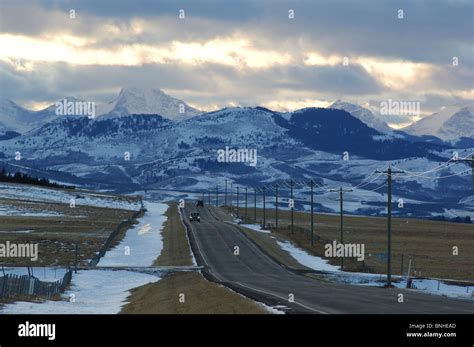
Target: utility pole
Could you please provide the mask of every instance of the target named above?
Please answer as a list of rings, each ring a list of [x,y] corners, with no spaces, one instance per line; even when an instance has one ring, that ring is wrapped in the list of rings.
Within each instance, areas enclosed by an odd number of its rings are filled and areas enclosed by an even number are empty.
[[[276,207],[275,216],[275,230],[278,231],[278,189],[279,185],[277,184],[275,184],[275,194],[276,200],[275,209]]]
[[[262,187],[263,199],[263,228],[267,227],[266,226],[266,187]]]
[[[334,192],[339,192],[340,210],[340,243],[343,244],[344,242],[343,234],[344,226],[344,209],[343,205],[344,193],[347,192],[351,192],[354,190],[350,189],[344,189],[342,186],[338,189],[333,189],[329,191]],[[341,271],[343,270],[344,262],[344,257],[341,257]]]
[[[216,207],[218,207],[218,185],[216,185]]]
[[[387,204],[387,287],[391,287],[391,226],[392,204],[392,175],[396,173],[405,173],[402,171],[393,171],[389,165],[387,171],[376,171],[376,173],[383,173],[387,175],[387,186],[388,191]]]
[[[472,155],[471,159],[465,158],[467,159],[455,159],[454,162],[460,162],[471,163],[472,173],[472,193],[474,196],[474,155]]]
[[[205,193],[203,190],[202,195],[202,200],[204,204],[205,197]]]
[[[311,179],[310,183],[309,181],[311,192],[311,245],[313,248],[314,244],[314,181]]]
[[[227,206],[227,181],[229,180],[225,179],[225,202],[224,206]]]
[[[254,188],[254,221],[255,225],[257,222],[256,218],[257,214],[257,190],[258,189]]]
[[[244,223],[247,223],[247,192],[248,188],[246,186],[245,188],[245,208],[244,219]]]
[[[240,218],[239,201],[239,186],[237,186],[237,218]]]
[[[211,193],[209,189],[208,192],[208,205],[211,205]]]
[[[293,181],[291,178],[290,183],[290,197],[292,202],[291,209],[290,214],[291,212],[291,231],[292,235],[293,233],[294,227],[293,229],[294,221],[294,210],[293,203],[294,205],[293,194]]]
[[[231,186],[230,191],[230,208],[232,214],[233,212],[233,183],[231,183],[230,186]]]

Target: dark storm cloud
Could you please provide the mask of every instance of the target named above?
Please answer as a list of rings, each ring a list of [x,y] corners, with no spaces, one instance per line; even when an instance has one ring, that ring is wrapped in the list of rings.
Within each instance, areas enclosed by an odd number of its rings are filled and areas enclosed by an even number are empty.
[[[141,0],[137,1],[123,0],[72,0],[68,1],[42,1],[41,3],[45,8],[58,9],[64,11],[69,11],[69,9],[75,9],[80,13],[107,18],[111,17],[127,19],[132,16],[142,17],[146,18],[164,16],[177,16],[180,9],[184,9],[186,16],[195,17],[202,17],[225,20],[231,22],[240,22],[257,17],[263,12],[263,7],[272,4],[259,1],[231,0],[215,0],[207,1],[185,0],[175,1],[167,0],[163,1],[151,0]]]
[[[225,100],[254,100],[254,106],[259,104],[257,97],[262,95],[261,90],[267,90],[270,96],[273,90],[316,91],[327,93],[356,94],[354,95],[377,93],[380,87],[363,69],[355,67],[337,67],[283,66],[276,68],[254,70],[252,73],[243,73],[234,68],[216,64],[196,65],[171,64],[161,65],[149,64],[141,66],[73,66],[63,63],[39,63],[34,72],[16,71],[11,65],[0,63],[0,77],[5,95],[20,102],[60,98],[65,94],[91,98],[100,91],[117,89],[124,86],[139,86],[178,90],[199,90],[199,95],[216,96],[223,94]],[[110,93],[105,93],[106,96],[111,97]],[[342,68],[347,70],[342,73]]]
[[[22,102],[53,100],[69,94],[98,101],[106,101],[113,97],[120,87],[133,85],[171,90],[176,96],[192,102],[224,105],[229,102],[239,102],[255,105],[283,96],[331,100],[336,98],[379,102],[389,98],[401,100],[422,100],[424,107],[431,108],[466,102],[474,80],[474,50],[473,39],[474,7],[472,1],[414,0],[388,1],[371,0],[295,1],[183,1],[129,0],[19,1],[5,0],[0,3],[1,9],[0,32],[22,34],[33,37],[49,34],[62,33],[95,39],[86,46],[101,49],[113,49],[137,43],[158,47],[176,40],[187,42],[200,42],[237,35],[249,40],[253,48],[291,54],[293,59],[285,64],[274,64],[262,69],[238,68],[206,61],[197,65],[180,64],[178,60],[164,64],[148,64],[133,66],[70,65],[64,62],[50,63],[35,62],[33,71],[16,70],[12,65],[5,62],[0,63],[1,95]],[[430,77],[416,83],[415,87],[391,91],[378,80],[376,75],[370,74],[359,65],[307,66],[303,64],[306,53],[314,51],[324,55],[348,56],[353,62],[358,57],[374,57],[381,61],[406,61],[426,63],[434,66]],[[118,28],[120,34],[112,35],[104,32],[104,24]],[[143,31],[134,31],[134,20],[142,21]],[[186,21],[177,19],[179,9],[186,10]],[[68,12],[71,8],[76,11],[77,20],[70,20]],[[288,9],[295,10],[295,20],[288,19]],[[460,58],[458,67],[452,67],[453,56]],[[397,19],[398,9],[403,9],[405,18]]]

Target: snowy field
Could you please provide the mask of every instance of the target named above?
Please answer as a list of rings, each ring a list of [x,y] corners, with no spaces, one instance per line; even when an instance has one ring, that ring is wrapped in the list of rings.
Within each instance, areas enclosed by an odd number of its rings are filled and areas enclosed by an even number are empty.
[[[42,203],[51,202],[69,204],[71,199],[75,199],[75,205],[80,206],[105,207],[109,208],[129,210],[139,210],[141,206],[137,200],[121,199],[117,196],[79,191],[72,190],[68,191],[57,189],[45,188],[36,186],[19,184],[0,183],[0,198],[18,201],[34,201]],[[0,206],[0,209],[6,210],[5,209]]]
[[[52,211],[32,212],[34,211],[24,208],[20,208],[12,205],[0,203],[0,216],[7,216],[30,217],[60,217],[65,215],[58,212]]]

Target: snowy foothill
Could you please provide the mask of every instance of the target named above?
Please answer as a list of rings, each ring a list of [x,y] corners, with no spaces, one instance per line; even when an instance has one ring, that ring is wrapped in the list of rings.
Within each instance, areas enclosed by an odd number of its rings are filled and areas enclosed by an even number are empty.
[[[100,259],[98,266],[151,266],[156,258],[159,256],[163,247],[162,233],[163,224],[168,218],[164,215],[168,208],[167,204],[151,202],[145,202],[146,213],[139,219],[139,223],[130,228],[121,242],[115,247],[107,252],[104,257]]]
[[[373,274],[357,272],[349,272],[341,271],[340,267],[329,264],[327,260],[317,256],[314,256],[299,248],[287,241],[277,241],[278,245],[285,251],[289,253],[292,257],[302,265],[314,270],[327,274],[327,277],[335,281],[347,283],[355,285],[378,286],[385,286],[385,282],[386,276],[382,274]],[[413,289],[419,290],[427,293],[457,298],[474,299],[474,285],[469,287],[465,286],[450,284],[445,280],[417,278],[412,280],[412,285]],[[397,276],[393,276],[393,286],[400,288],[407,288],[407,281],[406,277]]]
[[[16,201],[35,201],[43,203],[50,202],[69,204],[73,198],[76,206],[83,206],[102,207],[129,210],[139,210],[141,206],[140,201],[129,198],[125,199],[121,197],[107,194],[100,194],[77,190],[68,190],[47,188],[29,185],[6,183],[0,183],[0,196],[4,199],[10,199]]]
[[[122,306],[124,305],[131,289],[150,283],[158,281],[160,277],[129,271],[120,270],[116,271],[96,270],[82,270],[73,275],[73,280],[70,289],[61,295],[62,300],[56,301],[47,300],[39,303],[27,302],[17,302],[5,305],[0,313],[5,314],[116,314],[120,312]]]

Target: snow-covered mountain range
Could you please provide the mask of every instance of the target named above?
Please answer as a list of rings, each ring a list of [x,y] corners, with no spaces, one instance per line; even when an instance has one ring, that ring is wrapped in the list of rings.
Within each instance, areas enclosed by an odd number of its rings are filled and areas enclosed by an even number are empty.
[[[462,107],[456,106],[451,106],[424,118],[402,130],[410,134],[417,135],[430,135],[438,137],[444,140],[456,140],[462,137],[474,138],[474,106],[468,106]]]
[[[190,106],[185,102],[169,95],[157,88],[148,88],[127,87],[121,89],[118,96],[108,103],[96,103],[95,116],[100,119],[131,116],[135,114],[158,115],[174,121],[182,121],[205,113]],[[438,112],[426,117],[401,130],[407,134],[417,136],[433,136],[445,141],[454,142],[461,138],[474,138],[474,105],[454,106],[444,108]],[[41,126],[63,116],[57,116],[55,103],[40,111],[32,111],[24,108],[9,99],[0,98],[0,134],[9,131],[23,133]],[[344,110],[370,127],[384,134],[393,135],[397,133],[378,116],[368,109],[353,103],[337,100],[327,108]],[[66,97],[66,101],[84,101],[73,97]]]
[[[125,191],[142,189],[201,190],[213,187],[225,178],[236,184],[259,186],[290,179],[304,181],[313,178],[322,186],[318,199],[319,209],[328,212],[335,212],[339,207],[326,188],[349,185],[359,187],[355,194],[348,194],[347,207],[349,212],[378,215],[385,212],[384,176],[374,177],[374,171],[384,169],[390,164],[407,171],[407,175],[399,175],[394,181],[394,198],[404,198],[405,208],[395,213],[416,216],[432,216],[456,213],[474,214],[474,207],[470,201],[470,177],[467,164],[446,163],[456,150],[462,158],[474,153],[474,145],[455,148],[448,142],[395,131],[380,131],[387,127],[366,109],[356,105],[338,102],[328,108],[306,108],[292,112],[282,113],[259,107],[231,108],[195,115],[193,110],[182,119],[175,115],[149,114],[156,108],[160,108],[164,103],[156,100],[167,97],[160,92],[124,89],[106,112],[94,119],[75,116],[57,116],[54,112],[54,105],[42,111],[34,112],[17,107],[12,103],[5,103],[9,116],[0,119],[6,126],[22,131],[21,135],[0,137],[0,165],[12,170],[19,170],[69,183]],[[257,166],[251,166],[244,162],[231,163],[217,161],[217,152],[226,148],[257,150]],[[297,186],[296,195],[302,200],[307,199],[307,189]],[[33,125],[27,126],[29,117],[37,117]],[[170,101],[168,110],[172,111],[177,104]],[[21,160],[15,160],[15,152],[21,152]],[[461,119],[470,117],[459,111]]]
[[[158,89],[122,88],[118,96],[113,100],[108,103],[102,104],[96,104],[95,117],[100,118],[106,118],[121,117],[136,114],[161,115],[166,118],[174,120],[184,120],[200,114],[202,112],[190,106],[184,102],[169,95]],[[35,111],[29,110],[18,105],[14,101],[4,98],[0,98],[0,133],[11,131],[17,132],[22,134],[34,129],[38,128],[47,123],[65,116],[56,114],[56,102],[40,111]],[[69,96],[56,101],[63,103],[64,99],[68,102],[84,102],[84,100]],[[86,116],[82,114],[80,116]]]
[[[5,131],[15,131],[21,133],[25,132],[34,128],[36,128],[54,119],[55,117],[54,112],[49,112],[49,108],[38,112],[28,110],[20,106],[8,99],[2,98],[0,101],[0,127]]]

